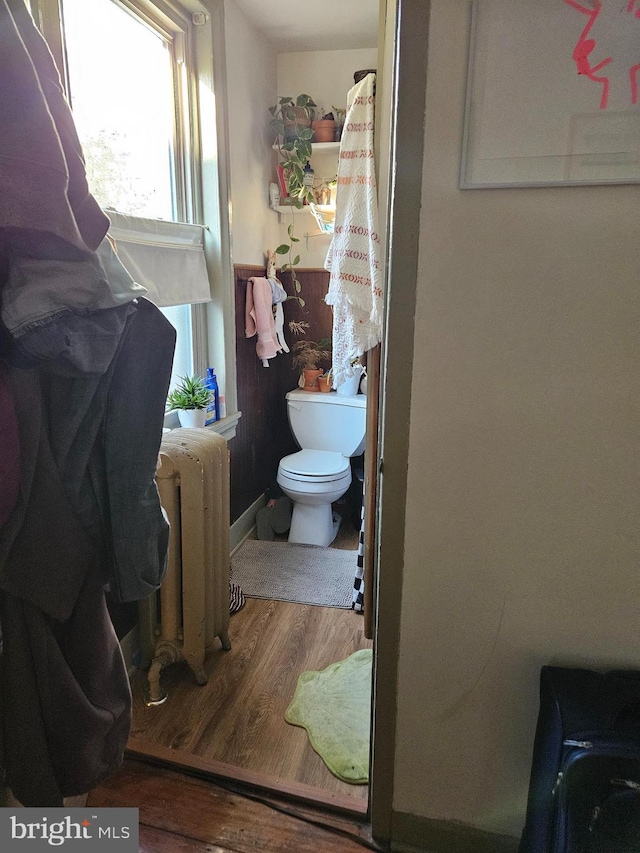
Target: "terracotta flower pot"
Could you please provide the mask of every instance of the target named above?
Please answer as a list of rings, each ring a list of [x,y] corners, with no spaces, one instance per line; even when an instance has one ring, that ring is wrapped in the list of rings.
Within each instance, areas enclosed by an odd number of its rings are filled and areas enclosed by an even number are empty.
[[[323,369],[303,369],[304,383],[303,390],[316,392],[319,391],[318,381],[318,377],[323,374]]]
[[[332,385],[332,378],[329,374],[325,374],[318,377],[317,381],[319,388],[320,392],[326,393],[330,392]]]
[[[335,121],[333,120],[320,119],[313,121],[311,126],[314,132],[314,141],[319,142],[333,142],[335,137]]]

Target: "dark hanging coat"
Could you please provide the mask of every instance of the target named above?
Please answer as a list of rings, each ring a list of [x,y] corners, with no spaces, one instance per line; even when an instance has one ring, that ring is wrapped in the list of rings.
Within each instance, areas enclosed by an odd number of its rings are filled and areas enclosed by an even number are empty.
[[[0,659],[0,757],[10,789],[25,806],[60,806],[63,798],[87,791],[120,766],[130,727],[131,696],[121,651],[105,605],[105,586],[121,601],[135,601],[157,590],[165,570],[168,529],[155,486],[155,471],[176,332],[152,302],[135,298],[96,310],[74,303],[74,294],[62,274],[54,308],[44,310],[11,332],[0,322],[0,442],[3,479],[0,503],[0,617],[3,649]],[[19,278],[14,271],[35,259],[44,276],[58,261],[104,273],[95,255],[110,223],[88,191],[80,145],[52,57],[22,0],[0,0],[0,239],[0,307],[10,279],[19,297],[38,292],[37,281]]]

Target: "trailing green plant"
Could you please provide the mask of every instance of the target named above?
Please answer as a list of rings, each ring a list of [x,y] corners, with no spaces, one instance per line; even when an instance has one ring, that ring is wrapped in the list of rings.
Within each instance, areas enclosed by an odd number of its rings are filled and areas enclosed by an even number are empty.
[[[205,384],[204,380],[196,374],[180,377],[180,383],[168,394],[166,406],[167,411],[178,410],[205,409],[210,401],[211,391]]]
[[[308,94],[299,94],[295,100],[290,96],[280,97],[277,104],[268,109],[271,115],[270,126],[274,133],[288,194],[294,207],[299,208],[315,200],[314,186],[305,183],[305,167],[312,153],[312,141],[313,132],[311,126],[317,105]],[[291,298],[297,300],[302,308],[305,304],[304,299],[300,296],[301,284],[296,274],[296,267],[300,262],[300,255],[295,252],[294,244],[301,241],[294,235],[294,224],[292,220],[287,229],[289,242],[280,245],[275,249],[276,255],[287,256],[286,262],[281,265],[281,270],[290,272],[295,293]]]
[[[287,233],[290,243],[284,243],[278,246],[275,251],[277,255],[287,255],[289,260],[280,266],[283,271],[290,270],[293,284],[296,292],[295,296],[289,297],[297,300],[303,308],[305,304],[304,300],[298,295],[301,291],[301,285],[297,277],[295,268],[300,262],[300,254],[294,254],[294,243],[300,242],[299,238],[295,237],[294,230],[294,222],[288,224]],[[324,233],[333,229],[333,223],[330,228],[320,222],[320,215],[317,211],[316,204],[328,204],[331,197],[331,190],[337,185],[337,175],[333,178],[321,180],[312,189],[312,196],[308,207]]]
[[[298,295],[301,291],[301,284],[297,277],[295,267],[300,261],[300,256],[298,253],[293,258],[293,244],[299,242],[299,238],[294,236],[293,227],[293,222],[287,227],[287,232],[290,242],[281,244],[275,249],[276,255],[288,255],[288,261],[281,265],[281,270],[290,272],[295,292],[295,296],[289,297],[297,300],[302,308],[306,304],[303,298]]]
[[[295,206],[300,207],[307,201],[313,200],[313,188],[304,183],[304,169],[312,153],[311,141],[313,134],[311,126],[317,104],[306,94],[299,94],[295,100],[288,96],[279,98],[278,103],[268,109],[271,115],[270,126],[274,132],[281,160],[280,165],[283,169],[288,192]]]

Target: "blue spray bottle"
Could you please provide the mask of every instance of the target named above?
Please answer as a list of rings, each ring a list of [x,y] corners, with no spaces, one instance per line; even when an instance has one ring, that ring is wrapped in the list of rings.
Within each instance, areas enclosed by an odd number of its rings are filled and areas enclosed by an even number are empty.
[[[219,390],[216,376],[213,367],[207,368],[207,374],[205,382],[206,386],[210,391],[211,395],[206,411],[205,425],[209,425],[219,420],[220,416]]]

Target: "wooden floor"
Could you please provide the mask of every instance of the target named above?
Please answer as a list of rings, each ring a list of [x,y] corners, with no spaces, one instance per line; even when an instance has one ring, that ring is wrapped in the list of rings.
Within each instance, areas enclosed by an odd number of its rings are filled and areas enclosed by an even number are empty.
[[[372,842],[368,826],[355,819],[326,814],[304,806],[297,806],[277,798],[240,791],[137,761],[126,760],[121,770],[89,794],[87,806],[92,807],[135,807],[139,809],[139,853],[254,853],[258,850],[272,850],[278,853],[361,853],[363,849],[381,849]]]
[[[363,637],[363,617],[355,611],[248,598],[244,607],[231,617],[230,634],[232,650],[225,652],[217,644],[206,660],[205,668],[209,679],[206,685],[198,687],[185,663],[176,664],[163,671],[162,684],[169,694],[164,705],[148,708],[144,703],[146,692],[146,674],[138,671],[133,678],[134,710],[130,746],[137,754],[173,759],[176,766],[192,766],[201,770],[220,761],[247,773],[261,775],[286,789],[305,785],[325,795],[325,801],[352,803],[355,810],[365,812],[368,787],[350,785],[334,777],[311,747],[305,730],[285,723],[284,713],[293,696],[298,677],[304,670],[319,670],[359,649],[371,647],[372,643]],[[335,545],[345,547],[346,533]]]

